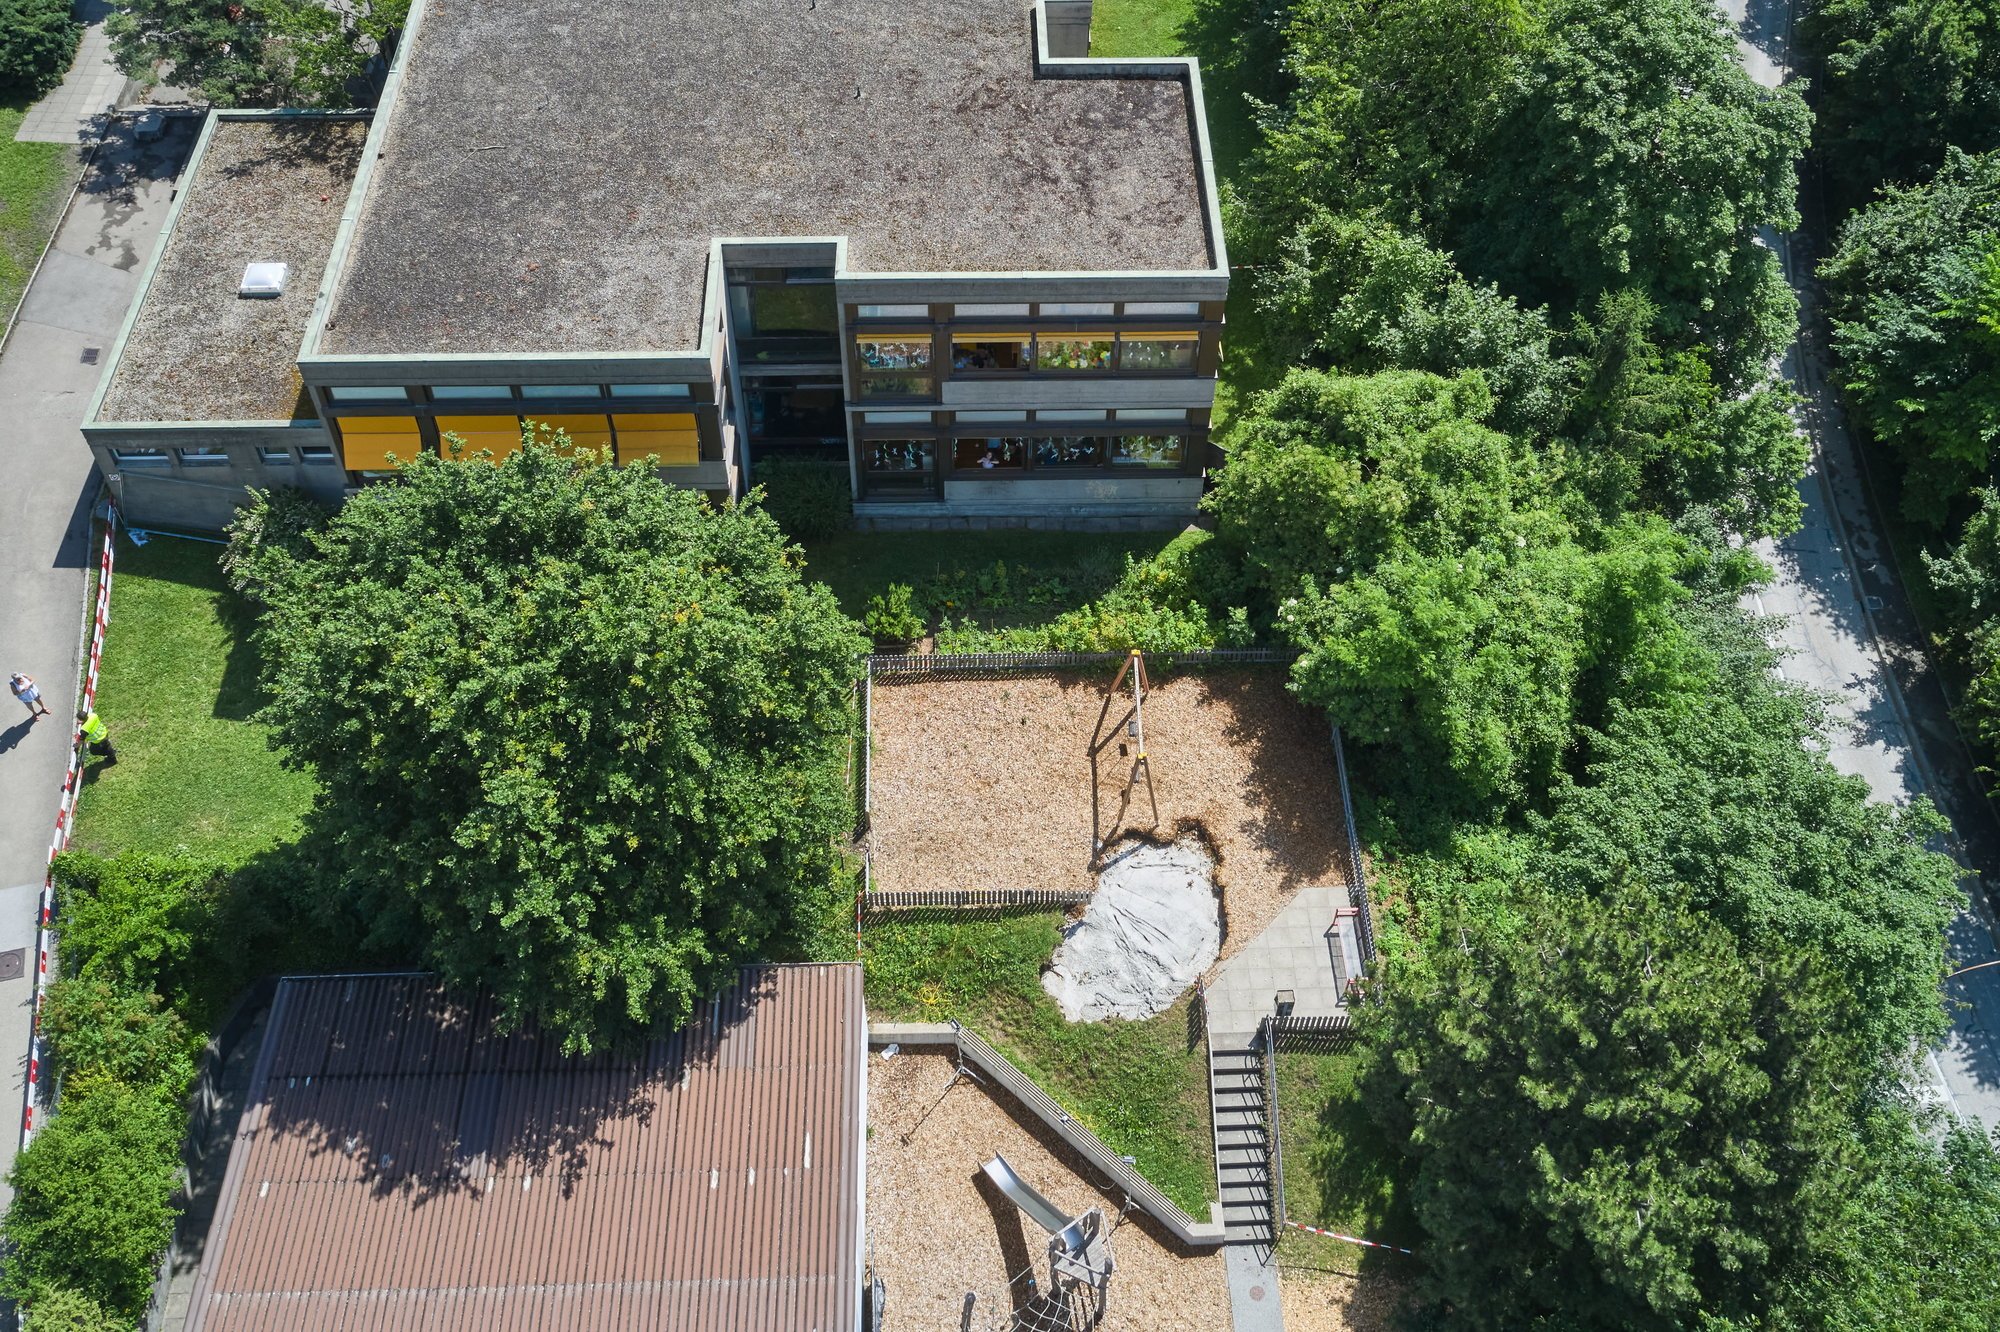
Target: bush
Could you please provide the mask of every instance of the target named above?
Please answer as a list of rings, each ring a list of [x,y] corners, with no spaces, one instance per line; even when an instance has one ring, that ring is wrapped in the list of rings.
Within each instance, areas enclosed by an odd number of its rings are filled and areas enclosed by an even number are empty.
[[[106,858],[71,850],[58,857],[55,865],[59,932],[65,973],[105,977],[139,992],[156,991],[178,1007],[195,979],[189,962],[209,938],[208,926],[223,880],[215,867],[182,857],[137,852]]]
[[[127,1332],[131,1324],[110,1314],[97,1302],[81,1292],[65,1287],[56,1286],[38,1290],[27,1301],[34,1332]]]
[[[43,1019],[57,1073],[64,1078],[105,1076],[135,1088],[150,1090],[165,1103],[180,1102],[194,1080],[197,1039],[179,1013],[163,1008],[159,996],[134,990],[98,976],[69,976],[56,982],[47,991]]]
[[[84,26],[72,16],[70,0],[0,0],[0,94],[37,98],[60,83],[73,60]]]
[[[270,576],[269,561],[273,558],[299,558],[310,554],[309,534],[323,529],[331,515],[327,509],[304,491],[290,486],[268,491],[252,490],[251,500],[225,529],[230,541],[220,561],[225,580],[233,590],[253,600],[261,600],[261,586]]]
[[[152,1094],[98,1074],[73,1077],[65,1087],[60,1111],[17,1158],[8,1180],[16,1193],[0,1229],[12,1252],[0,1278],[0,1294],[22,1301],[56,1288],[74,1291],[116,1315],[136,1319],[148,1304],[158,1259],[169,1241],[176,1213],[170,1204],[180,1178],[178,1148],[186,1126],[181,1111]]]
[[[756,462],[755,473],[761,504],[792,541],[805,542],[821,540],[845,529],[849,525],[852,503],[846,463],[780,457]]]
[[[871,597],[864,618],[866,629],[879,642],[907,643],[921,636],[926,628],[924,618],[915,610],[913,589],[909,584],[891,583],[884,593]]]

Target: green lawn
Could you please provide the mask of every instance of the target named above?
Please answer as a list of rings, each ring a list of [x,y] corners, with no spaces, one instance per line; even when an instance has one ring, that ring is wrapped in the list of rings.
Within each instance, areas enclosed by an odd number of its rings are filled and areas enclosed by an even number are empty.
[[[1112,59],[1185,54],[1179,30],[1192,13],[1192,0],[1095,0],[1091,17],[1091,54]]]
[[[25,111],[25,104],[0,104],[0,325],[12,314],[33,269],[56,224],[58,214],[81,166],[77,153],[69,145],[15,142],[14,136]]]
[[[282,768],[266,741],[269,729],[249,719],[258,704],[256,655],[248,639],[249,613],[243,602],[224,585],[216,562],[220,546],[157,536],[142,549],[121,537],[116,555],[111,617],[96,706],[119,750],[115,768],[94,764],[87,772],[78,825],[78,846],[99,853],[184,847],[195,855],[233,864],[295,835],[314,791],[310,777]]]
[[[977,613],[982,623],[1009,625],[1045,622],[1102,594],[1123,574],[1126,555],[1144,558],[1159,553],[1175,533],[1094,533],[1016,530],[988,532],[844,533],[806,546],[808,576],[827,582],[847,613],[860,619],[870,598],[894,582],[907,583],[937,598],[942,614]],[[995,566],[1006,565],[995,585]]]
[[[1038,913],[995,919],[899,919],[872,923],[862,937],[870,1015],[884,1020],[961,1021],[1004,1053],[1115,1151],[1134,1157],[1138,1171],[1194,1217],[1206,1219],[1213,1190],[1213,1155],[1208,1110],[1205,1054],[1185,998],[1153,1020],[1071,1024],[1040,987],[1040,970],[1059,942],[1060,913]]]
[[[1414,1249],[1421,1235],[1402,1195],[1400,1166],[1360,1100],[1357,1083],[1362,1067],[1361,1052],[1351,1050],[1330,1054],[1287,1052],[1278,1055],[1280,1123],[1288,1220]],[[1364,1263],[1409,1262],[1401,1257],[1288,1230],[1281,1240],[1281,1256],[1302,1265],[1354,1272]]]

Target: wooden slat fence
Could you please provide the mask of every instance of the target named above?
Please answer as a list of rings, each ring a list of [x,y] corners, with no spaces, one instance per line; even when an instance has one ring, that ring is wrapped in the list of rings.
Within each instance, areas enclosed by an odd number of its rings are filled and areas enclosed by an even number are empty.
[[[966,653],[869,654],[865,659],[868,676],[907,678],[935,676],[1049,672],[1116,665],[1128,659],[1128,652],[990,652]],[[1299,656],[1295,649],[1268,647],[1189,650],[1177,653],[1147,654],[1148,666],[1154,668],[1273,664],[1287,664]]]
[[[1344,1049],[1353,1045],[1358,1037],[1352,1018],[1345,1014],[1316,1016],[1289,1016],[1276,1020],[1272,1027],[1273,1049],[1277,1051],[1290,1050],[1321,1053]]]
[[[980,909],[1065,908],[1087,904],[1093,894],[1087,890],[979,889],[934,889],[901,891],[868,891],[862,895],[863,914],[918,909]]]

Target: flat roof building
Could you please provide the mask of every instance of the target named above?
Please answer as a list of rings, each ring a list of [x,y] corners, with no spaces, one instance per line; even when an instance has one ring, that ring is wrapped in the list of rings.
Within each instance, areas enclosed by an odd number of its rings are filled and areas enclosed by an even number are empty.
[[[187,1332],[306,1332],[335,1328],[632,1330],[843,1332],[860,1327],[866,1044],[859,964],[746,967],[730,990],[703,1005],[685,1030],[631,1055],[563,1056],[558,1041],[532,1030],[501,1034],[491,999],[451,996],[424,974],[290,978],[279,983],[192,1298]]]
[[[646,0],[415,0],[336,225],[307,208],[283,223],[288,238],[320,256],[294,265],[285,318],[299,318],[294,360],[315,450],[280,459],[268,441],[215,424],[211,443],[146,452],[134,433],[168,420],[122,386],[179,350],[191,375],[222,349],[161,336],[175,320],[185,252],[219,245],[191,204],[171,223],[85,433],[130,512],[138,488],[169,517],[214,527],[227,517],[223,493],[174,497],[176,486],[270,484],[319,460],[342,489],[367,484],[451,436],[500,457],[518,447],[523,422],[548,422],[624,461],[652,460],[670,481],[728,498],[754,483],[759,459],[802,455],[844,459],[863,525],[1176,525],[1193,515],[1203,484],[1228,277],[1196,62],[1088,58],[1089,0],[698,0],[665,9]],[[210,133],[189,172],[191,196],[222,195],[207,164],[241,136]],[[201,472],[215,454],[243,464],[242,475]]]

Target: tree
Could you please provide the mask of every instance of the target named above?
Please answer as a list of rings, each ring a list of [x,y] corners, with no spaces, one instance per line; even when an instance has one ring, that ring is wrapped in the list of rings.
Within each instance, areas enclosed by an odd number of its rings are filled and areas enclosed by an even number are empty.
[[[1821,267],[1839,372],[1856,413],[1876,440],[1898,452],[1905,466],[1902,510],[1912,519],[1942,527],[1956,499],[1985,475],[2000,439],[2000,258],[2000,151],[1973,157],[1951,149],[1934,179],[1920,186],[1893,188],[1843,225],[1834,254]]]
[[[367,62],[378,53],[407,17],[410,0],[364,0],[337,6],[315,0],[123,0],[105,24],[120,72],[151,85],[166,77],[179,86],[197,88],[204,98],[220,106],[244,105],[345,107],[355,105]]]
[[[67,1081],[60,1111],[17,1157],[8,1180],[15,1193],[0,1229],[13,1251],[0,1277],[0,1295],[31,1302],[43,1291],[66,1288],[127,1319],[139,1317],[149,1301],[157,1261],[170,1239],[176,1214],[169,1202],[179,1181],[178,1149],[185,1125],[178,1111],[147,1090],[134,1089],[103,1075],[83,1075]]]
[[[814,932],[829,914],[850,814],[843,778],[855,660],[865,644],[824,586],[803,581],[800,557],[756,506],[714,507],[643,468],[603,466],[536,439],[499,464],[423,457],[404,467],[396,484],[366,488],[311,543],[308,559],[271,546],[252,576],[268,606],[257,630],[271,702],[265,714],[289,762],[312,769],[323,787],[310,830],[327,841],[344,900],[371,933],[370,948],[403,943],[454,984],[491,986],[512,1016],[540,1018],[577,1050],[675,1026],[740,963]]]
[[[1861,205],[1880,184],[1919,184],[1939,166],[1952,146],[1974,154],[2000,148],[2000,5],[1993,0],[1824,0],[1804,8],[1798,28],[1802,45],[1819,61],[1817,148],[1831,182],[1835,218]]]
[[[1425,932],[1425,945],[1390,960],[1380,985],[1383,1003],[1362,1010],[1373,1060],[1367,1091],[1379,1123],[1416,1165],[1410,1199],[1426,1234],[1420,1287],[1468,1328],[1603,1327],[1663,1331],[1759,1313],[1785,1264],[1837,1203],[1838,1180],[1852,1162],[1845,1114],[1877,1073],[1838,1042],[1839,986],[1818,968],[1745,950],[1726,929],[1675,899],[1621,883],[1602,895],[1521,892],[1504,916],[1443,902]]]
[[[1810,117],[1796,91],[1760,88],[1742,69],[1726,19],[1708,0],[1553,0],[1531,53],[1516,68],[1449,228],[1461,265],[1526,302],[1565,311],[1590,310],[1607,291],[1637,290],[1656,306],[1660,333],[1676,348],[1701,350],[1727,389],[1755,384],[1767,377],[1767,361],[1791,338],[1795,307],[1772,251],[1757,243],[1758,228],[1788,229],[1797,222],[1795,163],[1805,150]]]
[[[84,26],[73,15],[70,0],[0,0],[0,95],[34,100],[60,83],[72,63]]]
[[[189,961],[202,946],[207,933],[204,928],[219,889],[220,873],[216,867],[179,856],[132,851],[110,859],[75,851],[65,853],[55,861],[59,930],[65,974],[100,976],[139,992],[156,991],[177,1003],[187,997]]]
[[[110,1315],[99,1303],[80,1292],[62,1287],[52,1287],[36,1291],[27,1302],[33,1326],[39,1332],[129,1332],[129,1323]]]

